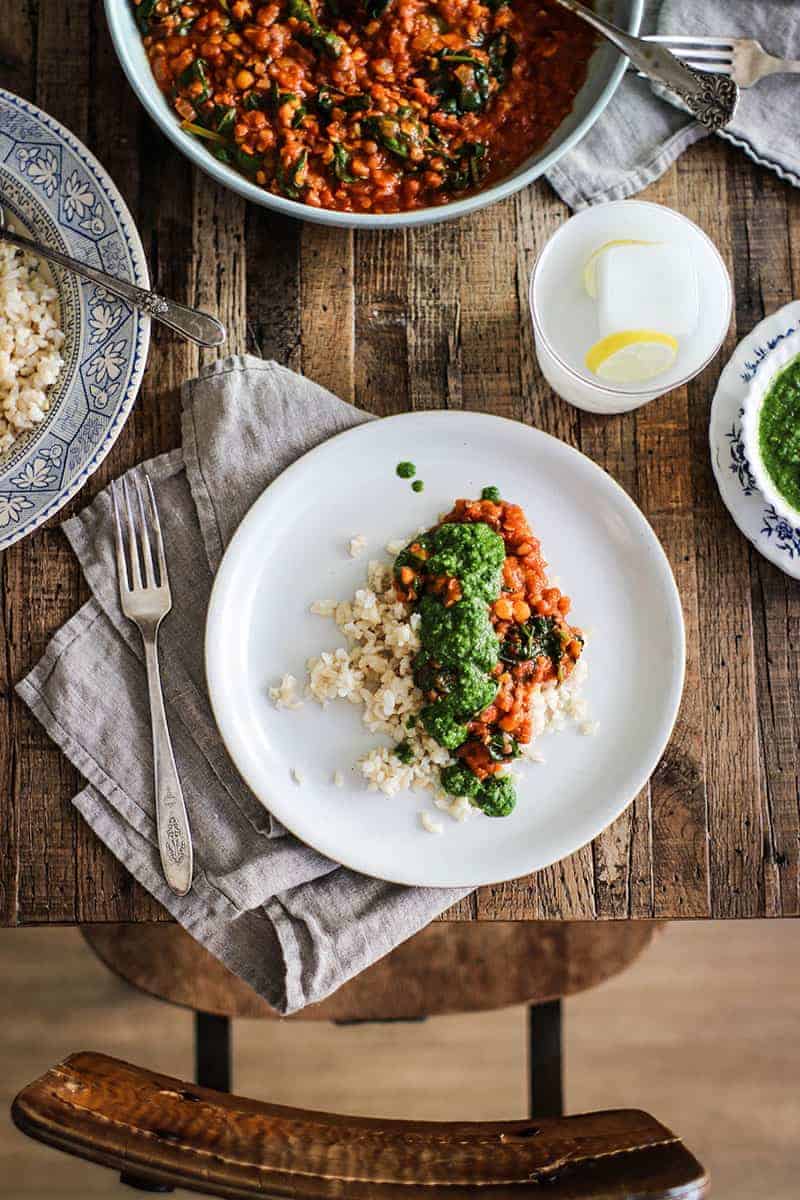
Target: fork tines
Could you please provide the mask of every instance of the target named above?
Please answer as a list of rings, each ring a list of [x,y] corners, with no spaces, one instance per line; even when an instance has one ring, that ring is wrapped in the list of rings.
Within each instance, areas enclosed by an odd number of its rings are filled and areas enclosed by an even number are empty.
[[[734,63],[735,47],[730,38],[722,37],[718,38],[686,35],[651,35],[646,40],[661,44],[672,50],[678,57],[709,71],[721,70],[730,71]]]
[[[116,558],[120,586],[130,591],[169,585],[159,516],[150,479],[145,475],[147,503],[144,498],[144,490],[138,476],[134,476],[132,485],[136,500],[132,505],[127,476],[120,483],[114,480],[111,487],[115,521]],[[121,491],[124,516],[120,512],[119,492]],[[153,539],[155,543],[155,563],[153,551]]]

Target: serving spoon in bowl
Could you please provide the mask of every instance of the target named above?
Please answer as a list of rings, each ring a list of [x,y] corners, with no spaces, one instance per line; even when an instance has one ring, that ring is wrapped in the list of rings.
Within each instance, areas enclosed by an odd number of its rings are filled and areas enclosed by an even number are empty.
[[[215,348],[224,344],[226,337],[225,327],[213,316],[171,300],[100,270],[22,235],[9,228],[0,202],[0,239],[69,270],[120,297],[182,336],[204,347]]]
[[[740,95],[738,85],[729,76],[690,68],[662,45],[632,35],[598,15],[578,0],[557,0],[561,5],[593,27],[627,57],[639,72],[677,95],[697,121],[713,132],[726,127],[734,117]]]

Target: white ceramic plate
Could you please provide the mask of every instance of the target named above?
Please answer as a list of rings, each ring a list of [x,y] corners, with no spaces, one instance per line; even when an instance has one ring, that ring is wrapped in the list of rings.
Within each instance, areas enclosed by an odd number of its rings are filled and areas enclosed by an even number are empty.
[[[753,380],[763,372],[771,372],[773,362],[788,338],[795,338],[800,331],[800,301],[792,301],[758,324],[740,343],[721,375],[712,405],[709,433],[712,465],[721,496],[736,524],[760,554],[794,579],[800,579],[800,530],[776,512],[774,506],[766,501],[759,490],[746,455],[742,433],[743,406]]]
[[[477,413],[425,412],[386,418],[344,433],[302,457],[260,496],[233,537],[219,570],[210,601],[206,633],[207,678],[215,716],[231,756],[254,793],[287,828],[322,853],[358,871],[401,883],[434,886],[475,886],[514,878],[550,864],[586,844],[623,811],[655,768],[670,736],[682,692],[685,650],[681,607],[669,563],[649,524],[624,491],[588,458],[540,431],[512,421]],[[308,657],[344,644],[335,623],[307,612],[314,599],[348,598],[362,584],[368,558],[382,556],[385,544],[433,524],[458,496],[476,496],[485,485],[497,485],[504,497],[522,504],[550,562],[550,573],[573,599],[573,620],[590,632],[587,698],[599,732],[588,738],[572,728],[540,740],[545,764],[524,764],[519,773],[517,810],[507,819],[491,819],[476,811],[462,825],[433,808],[430,793],[409,793],[393,799],[369,791],[351,765],[379,740],[362,726],[359,709],[341,700],[324,709],[309,699],[299,711],[275,710],[267,693],[286,671],[303,680]],[[426,489],[419,495],[394,473],[398,460],[414,460]],[[426,808],[446,824],[443,836],[422,832],[418,814]],[[361,560],[348,557],[349,538],[363,533],[369,545]],[[337,768],[345,771],[346,787],[335,788],[331,777]],[[302,786],[291,780],[292,767],[303,773]]]

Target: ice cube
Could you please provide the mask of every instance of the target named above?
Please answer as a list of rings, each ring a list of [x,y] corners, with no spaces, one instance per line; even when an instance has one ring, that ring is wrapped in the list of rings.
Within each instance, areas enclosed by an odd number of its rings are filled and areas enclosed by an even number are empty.
[[[696,267],[686,248],[664,243],[611,245],[600,257],[597,263],[597,295],[599,327],[602,336],[629,330],[652,330],[678,338],[691,335],[699,323],[699,291]]]

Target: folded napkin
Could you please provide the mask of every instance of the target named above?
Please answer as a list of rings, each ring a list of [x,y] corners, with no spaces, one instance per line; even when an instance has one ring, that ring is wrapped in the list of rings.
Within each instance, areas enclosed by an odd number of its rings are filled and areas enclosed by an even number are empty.
[[[167,553],[174,607],[160,633],[162,675],[168,719],[192,828],[196,875],[190,895],[176,898],[163,881],[155,834],[149,713],[141,638],[120,611],[114,557],[112,506],[108,490],[63,527],[85,574],[93,596],[55,636],[35,669],[18,686],[18,693],[88,783],[73,802],[95,832],[130,871],[197,940],[283,1014],[320,1000],[427,924],[465,892],[401,887],[362,876],[333,863],[290,836],[251,794],[231,764],[213,721],[204,680],[203,628],[213,574],[238,523],[261,491],[298,456],[331,436],[372,418],[277,364],[241,356],[217,363],[183,388],[182,449],[134,468],[130,475],[148,474],[156,493]]]
[[[573,209],[630,196],[659,178],[688,146],[709,135],[707,130],[691,119],[667,91],[656,95],[648,82],[629,70],[607,109],[585,138],[550,171],[547,178],[564,201]],[[768,52],[781,57],[800,58],[800,4],[795,0],[646,0],[641,33],[757,37]],[[774,76],[743,92],[735,120],[719,135],[744,150],[755,161],[769,168],[796,186],[800,186],[800,139],[797,124],[797,109],[800,102],[800,76]]]

